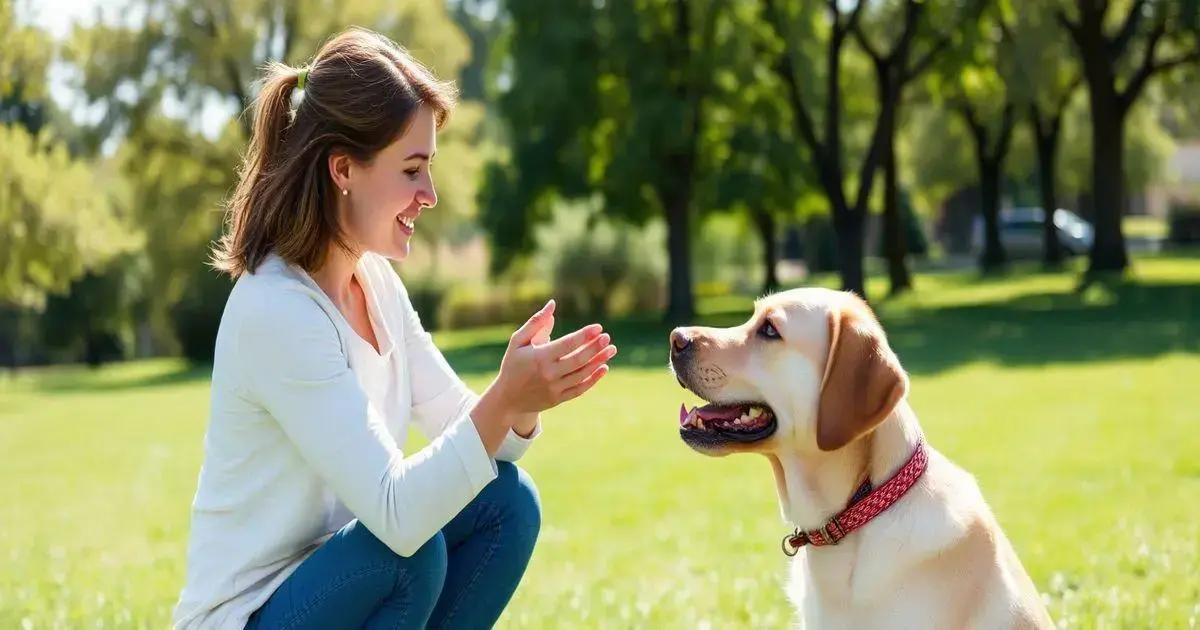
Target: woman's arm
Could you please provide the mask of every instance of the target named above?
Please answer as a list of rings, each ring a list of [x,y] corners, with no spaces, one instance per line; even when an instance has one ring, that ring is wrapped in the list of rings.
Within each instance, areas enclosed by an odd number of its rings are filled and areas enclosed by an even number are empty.
[[[428,446],[406,458],[398,449],[377,409],[372,407],[347,363],[335,324],[306,289],[280,288],[244,304],[238,323],[236,360],[243,379],[246,395],[261,405],[277,422],[303,459],[326,481],[338,499],[383,542],[403,557],[412,554],[476,496],[497,475],[469,414],[469,406],[456,406],[441,433]]]
[[[468,413],[479,403],[479,397],[466,386],[453,370],[422,325],[404,287],[389,265],[386,273],[392,277],[398,294],[404,322],[404,345],[411,385],[414,419],[429,439],[439,436],[461,413]],[[540,415],[535,412],[513,416],[513,429],[508,431],[495,454],[495,460],[514,462],[518,460],[541,432]]]

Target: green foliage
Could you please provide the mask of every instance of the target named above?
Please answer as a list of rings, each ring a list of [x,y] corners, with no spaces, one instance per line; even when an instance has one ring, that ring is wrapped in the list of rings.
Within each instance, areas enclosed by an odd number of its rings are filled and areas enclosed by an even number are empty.
[[[760,276],[763,244],[746,214],[717,214],[705,218],[695,237],[696,246],[693,261],[698,281],[726,286],[739,293],[751,293],[761,288],[762,280]]]
[[[638,230],[599,214],[598,208],[580,204],[569,206],[563,204],[553,213],[552,220],[536,230],[535,237],[538,246],[533,265],[550,280],[560,313],[569,316],[603,317],[615,313],[655,311],[662,307],[667,263],[663,248],[664,232],[662,222],[652,222]]]
[[[440,328],[439,314],[448,290],[448,285],[431,279],[414,282],[405,283],[405,288],[412,304],[424,328],[428,331],[433,331]]]
[[[352,23],[372,28],[396,40],[442,76],[453,79],[471,56],[469,43],[441,3],[414,2],[395,4],[380,0],[350,3],[309,0],[281,3],[270,0],[218,0],[198,4],[181,0],[129,0],[106,7],[97,23],[74,30],[64,56],[79,72],[77,88],[93,109],[104,113],[87,134],[93,152],[106,143],[116,146],[116,160],[129,187],[134,221],[146,235],[144,250],[155,291],[147,295],[147,316],[162,348],[172,347],[176,330],[214,327],[193,322],[181,328],[179,320],[201,315],[194,304],[180,307],[187,317],[170,312],[188,291],[208,294],[188,285],[198,277],[195,269],[207,259],[210,243],[221,231],[221,204],[232,188],[251,122],[248,109],[255,94],[259,68],[270,59],[303,66],[325,40]],[[482,159],[476,144],[483,109],[477,102],[464,102],[441,135],[435,171],[447,174],[448,185],[441,188],[438,209],[426,215],[429,229],[417,232],[429,242],[453,232],[475,213],[475,188]],[[203,128],[196,121],[219,119],[223,110],[233,115],[222,128]],[[144,24],[118,20],[122,13],[145,16]],[[196,346],[190,338],[177,340],[189,347]],[[197,348],[203,357],[205,342]]]
[[[905,240],[907,251],[914,256],[921,257],[928,255],[929,244],[921,219],[914,208],[908,195],[902,191],[900,195],[899,210],[903,228],[905,232]],[[885,256],[885,234],[880,229],[877,247],[877,255],[881,257]]]
[[[50,295],[44,313],[37,319],[42,345],[61,353],[63,361],[70,362],[81,360],[92,366],[128,357],[134,345],[134,330],[137,305],[145,289],[142,285],[143,274],[136,254],[127,253],[112,260],[102,268],[90,271],[72,283],[68,291],[61,295]]]
[[[836,237],[830,216],[826,214],[810,216],[805,223],[803,231],[803,243],[805,263],[809,272],[828,272],[837,270]]]
[[[220,275],[203,264],[196,264],[181,298],[172,308],[171,315],[174,334],[180,345],[182,356],[193,363],[212,364],[220,319],[234,283],[226,276]]]
[[[536,282],[508,282],[479,286],[464,284],[454,285],[445,293],[440,306],[437,323],[437,327],[445,329],[457,329],[502,324],[511,333],[511,326],[521,324],[545,304],[548,298],[548,284]]]
[[[103,176],[89,165],[70,156],[65,147],[43,135],[33,136],[20,126],[0,125],[0,225],[5,226],[0,232],[0,303],[41,309],[47,293],[66,291],[72,280],[116,255],[140,244],[139,238],[130,232],[118,210],[118,203]]]

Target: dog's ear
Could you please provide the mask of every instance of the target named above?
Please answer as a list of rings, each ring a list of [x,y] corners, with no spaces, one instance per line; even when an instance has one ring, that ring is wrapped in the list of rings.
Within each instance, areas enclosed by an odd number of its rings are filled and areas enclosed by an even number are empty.
[[[820,394],[816,430],[818,447],[825,451],[836,450],[871,431],[889,415],[907,392],[908,380],[896,356],[888,345],[881,327],[868,306],[856,297],[852,297],[830,311],[830,346]]]

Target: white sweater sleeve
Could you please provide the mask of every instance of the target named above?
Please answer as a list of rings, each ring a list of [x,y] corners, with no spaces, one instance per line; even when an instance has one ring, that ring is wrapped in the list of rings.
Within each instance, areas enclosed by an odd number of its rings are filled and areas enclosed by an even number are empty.
[[[404,327],[404,349],[410,374],[414,419],[428,438],[432,439],[442,434],[456,418],[472,411],[479,397],[458,377],[434,343],[430,334],[424,329],[403,285],[388,264],[386,273],[394,279],[403,311]],[[541,431],[540,421],[530,436],[525,438],[510,430],[495,455],[495,460],[515,462],[524,454]]]
[[[295,446],[301,457],[323,478],[337,497],[373,534],[399,555],[410,556],[466,506],[497,475],[493,461],[487,454],[465,407],[457,406],[444,431],[427,446],[408,458],[399,450],[378,411],[372,407],[349,366],[341,344],[338,329],[314,297],[299,289],[279,288],[242,314],[237,333],[237,363],[242,369],[249,396],[264,407]]]

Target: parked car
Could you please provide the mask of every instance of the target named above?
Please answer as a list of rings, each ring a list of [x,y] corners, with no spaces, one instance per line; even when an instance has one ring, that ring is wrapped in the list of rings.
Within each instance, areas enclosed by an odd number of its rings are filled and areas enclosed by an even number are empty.
[[[1000,239],[1009,258],[1038,258],[1042,256],[1044,245],[1043,238],[1044,213],[1041,207],[1018,207],[1001,210],[999,218]],[[1065,254],[1070,255],[1082,255],[1090,251],[1095,235],[1092,225],[1071,211],[1059,208],[1054,213],[1054,223]],[[972,251],[982,252],[984,239],[984,225],[982,216],[976,216],[972,233]]]

